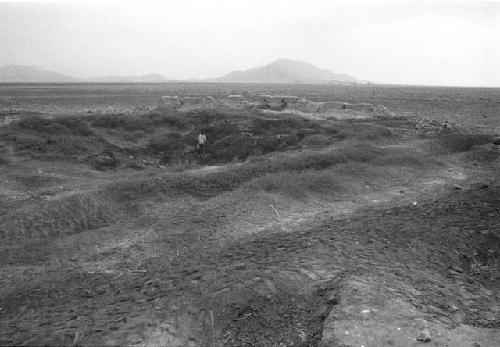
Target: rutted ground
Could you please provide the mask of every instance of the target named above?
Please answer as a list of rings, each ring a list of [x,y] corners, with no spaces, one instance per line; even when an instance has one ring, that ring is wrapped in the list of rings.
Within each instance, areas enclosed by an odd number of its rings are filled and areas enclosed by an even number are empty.
[[[495,290],[498,283],[497,235],[482,231],[498,229],[498,183],[487,187],[477,184],[464,192],[450,192],[450,196],[416,207],[368,208],[358,217],[346,216],[293,232],[282,233],[278,231],[217,250],[206,244],[197,244],[172,259],[159,256],[148,259],[145,264],[128,264],[122,259],[122,272],[84,272],[81,267],[70,272],[64,264],[57,271],[65,270],[69,277],[64,281],[48,281],[23,293],[11,296],[4,307],[17,326],[12,328],[33,344],[63,342],[69,344],[78,330],[82,344],[103,343],[133,344],[146,342],[153,345],[164,342],[168,345],[203,344],[210,345],[212,315],[216,340],[231,345],[277,345],[281,342],[287,345],[303,340],[314,345],[323,335],[325,341],[377,346],[392,340],[395,345],[408,345],[409,338],[413,342],[423,318],[429,323],[435,341],[446,342],[446,338],[458,340],[494,346],[498,343]],[[441,235],[435,232],[444,228],[452,231],[454,235]],[[493,329],[480,329],[462,326],[463,322]],[[401,313],[398,320],[384,312],[394,312],[397,308]],[[476,231],[478,220],[482,220],[481,232]],[[19,343],[26,342],[14,339],[4,343]],[[477,269],[468,268],[469,264],[477,264]],[[443,247],[443,241],[451,243],[448,247]]]
[[[80,164],[72,166],[71,176],[51,172],[52,182],[38,182],[40,163],[14,163],[33,172],[33,176],[2,185],[2,198],[19,193],[18,201],[4,203],[1,215],[21,220],[19,210],[26,211],[26,221],[34,220],[30,214],[40,206],[60,206],[74,229],[62,227],[47,234],[45,225],[18,224],[24,233],[11,238],[8,230],[4,231],[1,258],[0,344],[26,344],[214,346],[350,346],[417,346],[416,336],[427,326],[434,345],[500,346],[499,268],[500,192],[498,149],[485,139],[469,146],[467,136],[458,144],[445,137],[369,138],[371,144],[335,143],[326,147],[273,153],[239,163],[195,168],[178,173],[149,168],[139,174],[128,168],[117,183],[113,172],[97,173]],[[89,205],[101,218],[79,220],[67,204],[84,196],[97,205]],[[319,190],[312,190],[308,180],[321,183]],[[407,134],[409,127],[393,130]],[[370,125],[377,133],[385,129]],[[259,172],[255,179],[249,172]]]

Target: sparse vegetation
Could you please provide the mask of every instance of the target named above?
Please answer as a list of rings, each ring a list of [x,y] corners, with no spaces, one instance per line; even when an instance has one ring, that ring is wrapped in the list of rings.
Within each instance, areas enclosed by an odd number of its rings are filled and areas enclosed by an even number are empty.
[[[252,179],[272,174],[281,173],[285,176],[274,175],[268,177],[289,177],[289,172],[294,178],[293,173],[311,170],[323,170],[340,164],[351,163],[372,163],[376,165],[393,165],[410,166],[418,168],[428,165],[423,162],[425,158],[414,153],[404,153],[398,150],[387,149],[383,150],[366,144],[358,144],[325,152],[303,152],[291,157],[286,155],[278,156],[268,160],[247,162],[241,165],[219,172],[208,174],[202,177],[191,177],[183,174],[169,175],[160,179],[143,179],[117,183],[110,186],[110,191],[120,200],[132,200],[165,194],[174,196],[187,194],[199,197],[212,197],[227,191],[235,190]],[[322,175],[312,177],[318,181]],[[307,182],[307,175],[303,180]]]
[[[23,174],[25,173],[14,176],[16,177],[12,177],[17,181],[24,187],[29,190],[38,189],[51,186],[61,182],[61,179],[55,177],[42,175],[38,174]]]
[[[255,190],[260,189],[268,192],[283,193],[298,199],[302,199],[308,196],[310,192],[320,194],[333,195],[346,190],[335,176],[335,172],[328,170],[306,170],[308,171],[294,172],[288,171],[268,174],[250,181],[245,186],[246,189]]]
[[[427,157],[421,154],[406,150],[396,149],[392,149],[388,154],[374,160],[373,164],[377,165],[386,166],[397,166],[406,167],[423,168],[430,167],[434,165],[438,165],[441,163],[439,161],[433,158]]]
[[[313,134],[315,135],[310,135],[304,138],[300,143],[301,146],[318,147],[324,147],[329,145],[333,142],[332,139],[325,135],[321,134]]]
[[[121,128],[125,131],[130,132],[140,131],[147,132],[151,132],[158,127],[170,127],[178,129],[183,129],[188,125],[188,121],[181,116],[173,115],[167,115],[159,113],[152,113],[137,116],[121,114],[107,114],[94,116],[88,118],[91,120],[90,124],[94,127],[100,128],[115,129]]]
[[[173,133],[171,132],[157,135],[150,139],[146,147],[146,152],[150,154],[173,153],[171,152],[179,150],[184,147],[182,140],[182,136],[178,133]]]
[[[101,171],[110,170],[116,169],[119,166],[120,162],[111,151],[105,151],[98,154],[89,157],[89,161],[93,169]]]
[[[87,123],[83,120],[75,117],[65,117],[47,118],[39,116],[29,116],[19,120],[19,121],[11,123],[10,128],[12,130],[23,131],[43,136],[48,135],[60,135],[88,136],[93,134]]]
[[[13,211],[7,214],[2,216],[4,222],[0,227],[0,239],[4,242],[25,242],[42,241],[48,238],[58,236],[63,234],[67,235],[102,226],[111,221],[113,213],[109,203],[106,203],[103,194],[89,193],[87,194],[74,194],[62,199],[49,202],[29,204],[18,210]]]
[[[490,118],[471,118],[475,125],[483,120],[492,125],[498,108],[491,98],[499,92],[453,89],[452,93],[429,88],[432,99],[412,87],[280,85],[216,86],[205,84],[161,84],[144,87],[124,85],[76,86],[30,87],[29,96],[17,85],[4,100],[62,115],[28,117],[24,110],[15,111],[21,118],[0,127],[0,159],[9,162],[0,169],[0,260],[2,275],[0,311],[0,344],[91,345],[168,344],[176,338],[180,345],[318,345],[340,311],[349,326],[366,327],[373,317],[410,317],[408,321],[388,329],[414,341],[414,317],[422,317],[444,334],[432,340],[458,335],[463,327],[471,343],[483,344],[499,324],[493,292],[498,281],[500,244],[497,232],[500,189],[498,151],[490,137],[465,126],[453,134],[419,132],[406,116],[381,117],[374,111],[348,118],[349,112],[308,115],[258,110],[213,109],[174,113],[152,111],[136,105],[156,101],[164,94],[205,92],[216,95],[249,92],[299,93],[310,99],[385,104],[393,110],[432,113],[435,117],[472,111],[480,115],[486,112]],[[208,144],[201,160],[194,152],[199,132],[207,133]],[[471,107],[454,94],[458,92],[489,98],[484,108],[482,99]],[[182,334],[163,318],[182,319]],[[108,107],[94,112],[88,100]],[[395,341],[379,339],[379,345],[389,345]],[[63,113],[64,102],[72,105]]]
[[[362,130],[355,135],[356,138],[360,140],[373,140],[371,141],[377,140],[396,137],[394,133],[389,129],[387,127],[381,126],[374,126],[372,125],[370,129]]]
[[[131,117],[127,117],[123,115],[122,115],[103,114],[105,115],[100,115],[93,118],[95,119],[91,121],[91,125],[95,127],[105,128],[109,128],[113,129],[117,128],[122,127],[126,124],[127,120],[131,119]],[[142,130],[144,129],[139,129]]]
[[[449,134],[440,136],[437,141],[439,146],[443,148],[443,150],[452,153],[459,152],[463,152],[471,150],[474,146],[487,144],[493,142],[493,136],[489,135],[479,134],[470,134],[457,133],[453,134]]]
[[[0,165],[4,165],[9,163],[9,150],[5,145],[1,144],[0,145]]]
[[[12,145],[14,152],[23,152],[35,156],[43,156],[47,158],[63,158],[74,155],[81,154],[89,154],[97,147],[104,147],[108,145],[105,140],[95,134],[84,120],[72,117],[58,117],[49,119],[39,116],[30,116],[11,123],[0,131],[6,144]]]
[[[284,114],[281,119],[255,114],[250,116],[240,112],[221,112],[213,110],[192,111],[183,116],[152,113],[135,117],[122,114],[96,115],[77,118],[73,117],[58,117],[50,119],[39,116],[26,117],[9,125],[10,132],[6,134],[7,143],[12,144],[15,151],[48,158],[63,158],[75,155],[94,155],[105,150],[118,150],[100,135],[97,129],[105,129],[105,136],[138,144],[140,139],[143,147],[130,149],[133,154],[141,149],[144,155],[159,156],[161,164],[182,160],[192,160],[198,133],[206,133],[208,141],[202,162],[206,164],[214,164],[246,159],[251,156],[298,148],[299,146],[314,147],[325,147],[337,141],[344,140],[350,137],[365,140],[373,140],[395,136],[388,128],[368,123],[356,123],[352,126],[338,122],[337,126],[346,129],[340,130],[330,124],[324,126],[320,122],[311,120],[292,114]],[[348,127],[356,127],[354,131]]]

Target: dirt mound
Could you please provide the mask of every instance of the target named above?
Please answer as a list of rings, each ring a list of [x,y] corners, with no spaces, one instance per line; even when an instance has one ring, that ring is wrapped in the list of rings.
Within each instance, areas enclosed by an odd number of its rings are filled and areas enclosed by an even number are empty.
[[[115,168],[118,163],[113,161],[113,157],[99,159],[94,153],[114,152],[114,159],[118,159],[118,153],[143,157],[144,160],[153,161],[162,165],[190,162],[199,162],[210,165],[229,162],[236,160],[241,161],[253,156],[299,148],[301,144],[305,146],[325,147],[340,141],[355,139],[364,141],[373,140],[380,140],[396,136],[391,127],[376,123],[314,120],[290,113],[283,113],[272,115],[244,110],[195,110],[178,115],[155,113],[153,112],[136,116],[116,114],[98,115],[78,117],[64,117],[46,118],[39,116],[24,118],[5,127],[5,144],[12,147],[16,155],[28,155],[43,159],[73,159],[91,155],[96,159],[89,161],[93,168]],[[208,141],[201,159],[196,152],[196,139],[200,133],[206,134]],[[125,157],[120,158],[121,162],[128,162]]]
[[[488,165],[492,164],[496,162],[500,156],[500,152],[498,149],[484,148],[480,148],[475,150],[468,152],[465,157],[468,161],[477,164],[481,164]]]
[[[112,210],[101,194],[87,193],[85,194],[72,194],[55,200],[29,204],[6,214],[2,216],[3,223],[0,227],[0,237],[4,245],[19,242],[37,242],[60,235],[76,233],[98,227],[104,225],[112,220]]]
[[[172,196],[187,194],[197,197],[212,197],[226,191],[234,190],[250,180],[267,174],[285,172],[298,172],[306,170],[319,170],[350,162],[367,163],[378,163],[383,166],[385,160],[398,154],[392,164],[396,165],[398,160],[404,165],[416,162],[419,165],[418,154],[406,153],[393,149],[382,149],[366,144],[354,144],[327,151],[306,151],[292,155],[284,154],[256,162],[246,162],[223,171],[210,173],[202,176],[191,176],[183,174],[172,174],[159,178],[134,180],[118,182],[107,187],[107,191],[119,201],[142,199],[146,197],[150,198],[164,194]]]
[[[432,137],[427,150],[437,155],[458,153],[471,151],[484,145],[492,143],[493,140],[491,135],[479,134],[457,133],[452,134],[448,134],[435,137]]]
[[[15,154],[28,154],[32,156],[46,158],[68,158],[77,155],[87,154],[92,151],[101,150],[113,147],[101,137],[96,135],[83,119],[72,117],[65,117],[47,118],[39,116],[33,116],[31,117],[26,117],[0,128],[0,133],[5,144],[11,145]]]
[[[87,117],[92,127],[111,129],[120,129],[129,132],[139,131],[152,132],[155,128],[162,127],[170,127],[184,130],[189,123],[186,119],[177,115],[152,112],[147,113],[149,114],[139,115],[130,115],[118,114],[100,115],[91,117]]]

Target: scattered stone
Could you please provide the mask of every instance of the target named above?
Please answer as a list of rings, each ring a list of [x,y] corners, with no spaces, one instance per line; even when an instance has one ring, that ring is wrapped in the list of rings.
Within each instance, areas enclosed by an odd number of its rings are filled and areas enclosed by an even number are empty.
[[[459,267],[452,265],[448,267],[450,268],[450,270],[457,273],[463,273],[463,270]]]
[[[145,169],[145,167],[142,163],[138,162],[133,162],[129,164],[128,167],[135,170],[141,170]]]
[[[459,312],[456,312],[453,316],[454,321],[458,323],[462,323],[465,318],[465,314],[463,312],[457,311]]]
[[[321,305],[318,309],[316,313],[316,316],[321,317],[321,319],[324,319],[328,317],[330,313],[330,309],[328,305]]]
[[[271,280],[267,279],[263,281],[267,287],[272,294],[277,294],[278,291],[275,285]]]
[[[418,117],[413,117],[412,121],[415,125],[415,129],[426,132],[447,132],[454,131],[461,127],[460,125],[456,123],[452,120],[445,120],[441,121],[439,120],[420,117],[416,116]]]
[[[338,304],[338,293],[335,291],[329,291],[326,297],[329,304],[336,305]]]
[[[303,330],[299,330],[298,335],[300,339],[303,343],[307,342],[307,335]]]
[[[416,337],[417,341],[427,342],[431,341],[431,338],[430,333],[428,328],[423,328]]]
[[[496,139],[493,143],[495,145],[500,146],[500,138]]]
[[[484,287],[481,287],[482,292],[486,295],[489,296],[493,296],[493,291],[488,289]]]
[[[189,306],[188,308],[188,312],[191,314],[196,314],[200,312],[200,309],[194,306]]]
[[[453,188],[456,190],[461,190],[464,188],[459,185],[453,185]]]
[[[246,268],[246,264],[244,263],[239,263],[235,265],[235,269],[238,270],[242,270]]]
[[[103,170],[114,169],[119,165],[119,161],[114,155],[111,151],[105,151],[96,155],[90,156],[88,158],[93,168],[97,170]]]
[[[485,320],[490,321],[495,321],[496,319],[496,312],[485,312],[483,315],[485,319]]]

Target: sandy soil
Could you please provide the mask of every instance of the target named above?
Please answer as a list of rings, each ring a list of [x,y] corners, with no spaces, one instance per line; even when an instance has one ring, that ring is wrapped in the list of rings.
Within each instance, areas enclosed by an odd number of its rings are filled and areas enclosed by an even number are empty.
[[[105,194],[106,188],[120,180],[163,180],[181,173],[192,178],[221,174],[245,163],[161,169],[149,166],[138,172],[125,167],[120,171],[97,172],[80,162],[54,162],[16,158],[10,165],[0,166],[0,237],[0,345],[255,346],[447,346],[500,347],[500,187],[498,147],[487,145],[470,150],[432,155],[440,164],[418,167],[391,165],[373,167],[365,163],[338,165],[331,173],[338,175],[343,189],[331,194],[319,192],[297,197],[281,192],[250,189],[248,185],[214,194],[153,194],[148,198],[117,202]],[[427,153],[433,148],[433,139],[420,136],[407,137],[403,136],[371,141],[378,149],[396,149]],[[26,234],[13,236],[4,226],[19,226],[38,212],[41,217]],[[50,230],[42,217],[51,215],[50,208],[59,209],[54,219],[61,224]],[[298,149],[282,155],[301,156]],[[418,341],[428,333],[431,341]],[[18,225],[8,219],[19,218]]]
[[[156,218],[153,224],[127,218],[113,225],[58,238],[42,244],[17,246],[2,254],[1,344],[43,344],[184,345],[273,346],[308,345],[345,346],[418,345],[416,338],[421,329],[429,327],[433,346],[496,346],[500,344],[499,321],[499,281],[500,181],[484,168],[451,166],[400,186],[381,185],[336,201],[298,202],[282,197],[260,195],[248,198],[246,205],[233,201],[227,196],[218,199],[240,209],[237,213],[213,200],[208,202],[189,197],[163,202],[148,210]],[[188,172],[192,175],[202,175],[225,167],[205,167]]]

